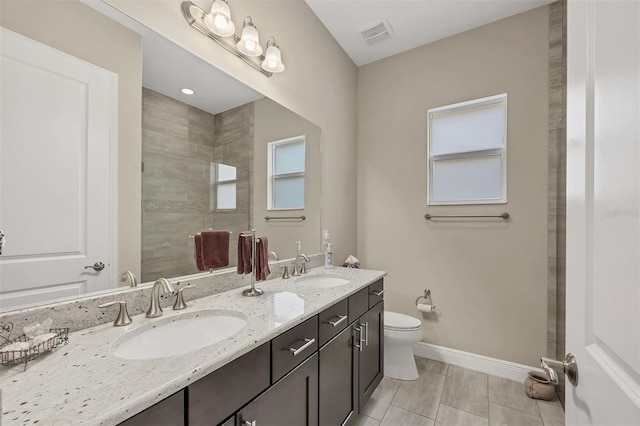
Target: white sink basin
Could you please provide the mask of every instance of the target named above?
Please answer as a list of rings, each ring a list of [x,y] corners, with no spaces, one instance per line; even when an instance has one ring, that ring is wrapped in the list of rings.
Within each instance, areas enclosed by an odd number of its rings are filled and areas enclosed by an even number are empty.
[[[303,277],[296,280],[296,283],[302,286],[312,287],[317,288],[331,288],[341,286],[350,283],[350,281],[345,279],[327,275],[316,275],[314,276]]]
[[[238,333],[247,323],[246,317],[241,313],[233,311],[212,311],[198,311],[158,321],[130,332],[117,339],[112,346],[112,352],[115,356],[126,359],[148,359],[168,357],[187,353],[221,341]]]

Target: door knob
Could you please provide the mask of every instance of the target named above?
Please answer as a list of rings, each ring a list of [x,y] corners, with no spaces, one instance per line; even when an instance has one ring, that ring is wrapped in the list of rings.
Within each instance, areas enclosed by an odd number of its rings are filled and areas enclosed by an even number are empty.
[[[550,380],[554,385],[559,383],[557,372],[561,372],[565,374],[572,385],[577,387],[578,381],[578,371],[577,362],[574,356],[570,353],[568,353],[563,361],[561,361],[544,357],[541,358],[541,366],[550,379]]]
[[[85,266],[84,269],[92,269],[97,272],[101,271],[105,268],[105,264],[101,262],[97,262],[93,265]]]

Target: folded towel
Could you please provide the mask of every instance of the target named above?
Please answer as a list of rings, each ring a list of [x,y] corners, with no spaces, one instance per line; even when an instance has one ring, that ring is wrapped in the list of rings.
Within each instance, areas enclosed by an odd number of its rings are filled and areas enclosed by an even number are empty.
[[[267,237],[259,237],[256,243],[255,263],[255,267],[256,281],[266,280],[271,271],[270,270],[268,262],[268,258],[269,254],[268,249],[268,241]]]
[[[229,231],[225,230],[219,231],[217,230],[201,231],[201,242],[202,264],[205,270],[227,266],[229,265]]]
[[[196,233],[194,237],[195,244],[194,245],[194,257],[198,271],[204,271],[205,269],[203,265],[202,252],[202,237],[200,233]]]
[[[240,232],[238,239],[237,252],[237,274],[246,274],[251,273],[252,269],[251,263],[252,253],[252,239],[253,233],[250,231]]]

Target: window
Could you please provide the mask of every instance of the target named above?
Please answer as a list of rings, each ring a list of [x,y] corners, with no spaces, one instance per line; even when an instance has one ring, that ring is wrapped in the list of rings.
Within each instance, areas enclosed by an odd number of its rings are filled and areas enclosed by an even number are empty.
[[[303,209],[305,197],[305,135],[274,142],[268,143],[268,183],[267,210]]]
[[[482,204],[491,204],[506,203],[506,147],[507,113],[507,94],[493,96],[428,110],[428,172],[427,201],[429,205]]]
[[[236,167],[217,163],[210,163],[211,190],[210,205],[210,210],[231,210],[236,209],[236,194],[237,172]]]

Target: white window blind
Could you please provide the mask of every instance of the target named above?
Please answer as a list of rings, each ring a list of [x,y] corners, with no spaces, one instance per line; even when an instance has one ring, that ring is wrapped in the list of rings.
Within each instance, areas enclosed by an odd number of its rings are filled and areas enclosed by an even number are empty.
[[[268,204],[267,209],[272,210],[304,209],[305,193],[305,135],[274,142],[268,143],[268,194],[267,199]]]
[[[506,166],[507,94],[494,96],[441,107],[428,110],[428,172],[427,199],[429,205],[478,204],[487,204],[506,203]]]

